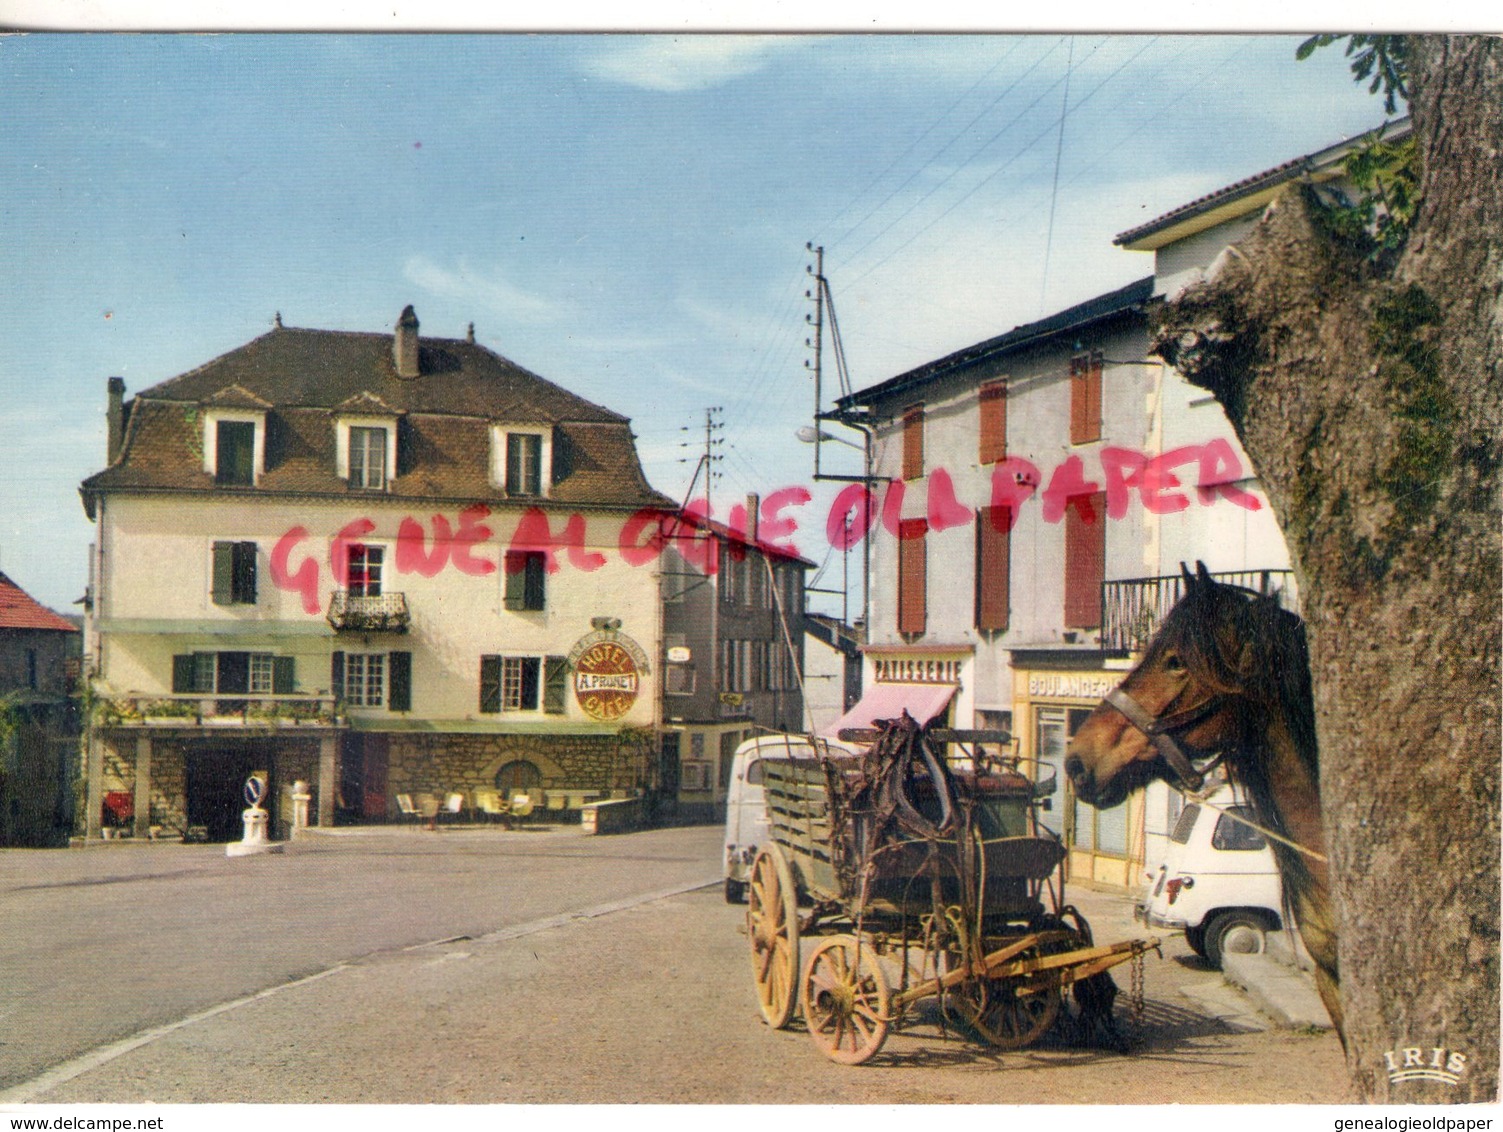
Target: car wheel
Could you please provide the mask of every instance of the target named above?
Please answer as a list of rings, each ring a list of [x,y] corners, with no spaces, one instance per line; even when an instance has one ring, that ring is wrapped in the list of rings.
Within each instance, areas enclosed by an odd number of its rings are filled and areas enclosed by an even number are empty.
[[[1229,911],[1216,914],[1205,926],[1206,957],[1213,967],[1220,969],[1227,954],[1262,954],[1266,946],[1266,928],[1263,920],[1254,913],[1242,911]]]
[[[730,904],[740,904],[745,902],[746,890],[746,883],[727,878],[724,883],[724,889],[725,901]]]
[[[1202,958],[1206,958],[1207,954],[1206,947],[1206,934],[1204,925],[1197,927],[1187,927],[1184,932],[1186,942],[1194,953]]]

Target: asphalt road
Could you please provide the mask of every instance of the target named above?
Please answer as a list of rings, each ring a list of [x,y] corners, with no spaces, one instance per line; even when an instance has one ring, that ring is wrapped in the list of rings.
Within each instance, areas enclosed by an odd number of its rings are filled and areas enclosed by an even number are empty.
[[[699,827],[593,839],[572,830],[539,833],[391,831],[300,843],[282,857],[228,862],[215,847],[111,847],[32,856],[34,865],[0,853],[0,902],[8,926],[0,950],[6,987],[21,986],[0,1008],[0,1102],[675,1103],[1327,1103],[1347,1100],[1340,1046],[1332,1035],[1272,1031],[1177,939],[1148,960],[1141,1041],[1131,1055],[1047,1041],[1032,1050],[999,1054],[944,1030],[932,1010],[892,1037],[871,1065],[849,1069],[822,1059],[799,1029],[771,1032],[756,1011],[740,909],[726,906],[717,886],[653,897],[714,878],[718,831]],[[1075,891],[1102,941],[1138,934],[1122,897]]]

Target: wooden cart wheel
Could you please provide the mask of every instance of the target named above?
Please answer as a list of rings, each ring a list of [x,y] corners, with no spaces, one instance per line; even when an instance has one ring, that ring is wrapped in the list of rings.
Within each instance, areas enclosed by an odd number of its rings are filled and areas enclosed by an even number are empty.
[[[1057,985],[1032,990],[1023,979],[979,980],[962,988],[962,994],[956,996],[958,1006],[964,1013],[966,1020],[987,1043],[998,1049],[1011,1050],[1029,1046],[1047,1032],[1057,1019],[1061,1006],[1061,996]]]
[[[796,1012],[799,963],[799,933],[796,893],[791,871],[783,854],[775,845],[769,845],[759,852],[753,863],[747,887],[747,932],[750,945],[751,963],[761,1011],[766,1022],[776,1029],[786,1028]]]
[[[853,1065],[865,1063],[882,1048],[890,1029],[891,992],[888,980],[872,948],[850,936],[835,936],[823,940],[809,956],[801,981],[805,1017],[810,1038],[825,1056],[839,1063]]]

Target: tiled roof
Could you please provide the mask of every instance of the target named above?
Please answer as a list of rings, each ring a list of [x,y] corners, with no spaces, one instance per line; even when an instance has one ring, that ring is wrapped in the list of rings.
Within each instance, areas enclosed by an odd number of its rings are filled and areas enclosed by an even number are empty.
[[[836,403],[839,410],[848,410],[860,405],[868,405],[970,367],[1031,346],[1057,335],[1077,331],[1088,325],[1141,309],[1152,294],[1153,277],[1146,277],[1115,291],[1096,297],[1032,323],[1021,325],[999,336],[976,344],[839,399]]]
[[[0,630],[47,630],[77,632],[76,626],[40,604],[5,575],[0,572]]]
[[[1304,176],[1333,173],[1347,154],[1377,132],[1388,142],[1400,140],[1410,132],[1409,120],[1404,118],[1380,127],[1376,130],[1288,161],[1245,178],[1182,205],[1145,224],[1119,234],[1114,240],[1115,245],[1130,246],[1215,209],[1223,208]],[[1142,245],[1146,250],[1159,245],[1155,243]],[[1247,207],[1256,207],[1255,201]]]
[[[397,377],[390,334],[278,328],[191,371],[142,391],[138,396],[154,400],[206,403],[233,386],[276,407],[334,407],[365,392],[374,395],[397,412],[451,413],[504,421],[544,423],[568,420],[625,421],[623,417],[575,395],[479,345],[465,340],[422,338],[420,352],[421,376],[409,380]]]
[[[398,418],[398,467],[384,497],[490,501],[508,498],[490,479],[491,424],[553,425],[554,479],[547,498],[554,503],[621,507],[674,506],[647,483],[638,459],[628,419],[577,396],[466,340],[422,340],[420,377],[403,380],[395,373],[391,335],[279,328],[192,371],[142,391],[126,408],[126,425],[119,459],[83,483],[86,508],[97,493],[120,490],[371,497],[336,476],[336,418],[340,413]],[[265,411],[264,470],[255,488],[219,486],[203,466],[202,408],[232,408]]]

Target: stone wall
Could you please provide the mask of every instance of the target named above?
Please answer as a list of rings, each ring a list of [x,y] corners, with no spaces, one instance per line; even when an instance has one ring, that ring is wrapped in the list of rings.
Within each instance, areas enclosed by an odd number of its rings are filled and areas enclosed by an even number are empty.
[[[180,834],[187,828],[186,801],[186,759],[181,743],[153,742],[151,765],[152,772],[150,786],[151,824],[163,826],[164,832]]]
[[[390,793],[437,793],[496,789],[496,773],[508,763],[523,759],[537,766],[542,776],[541,788],[593,791],[632,790],[645,784],[645,748],[630,733],[619,736],[588,736],[392,734],[389,751],[388,789]]]

